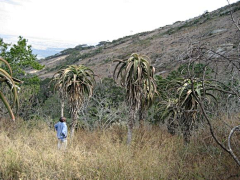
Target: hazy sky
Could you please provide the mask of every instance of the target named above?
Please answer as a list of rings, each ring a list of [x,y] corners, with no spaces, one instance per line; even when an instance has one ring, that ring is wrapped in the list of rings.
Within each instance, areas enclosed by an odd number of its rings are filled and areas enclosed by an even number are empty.
[[[95,44],[101,41],[113,40],[128,35],[151,30],[179,21],[183,21],[197,16],[203,14],[205,10],[212,11],[228,4],[226,0],[0,0],[0,37],[4,35],[12,35],[8,37],[22,36],[33,43],[33,47],[42,45],[40,41],[47,41],[51,44],[48,44],[49,47],[58,46],[65,46],[83,44]],[[238,0],[231,0],[230,3],[236,2]]]

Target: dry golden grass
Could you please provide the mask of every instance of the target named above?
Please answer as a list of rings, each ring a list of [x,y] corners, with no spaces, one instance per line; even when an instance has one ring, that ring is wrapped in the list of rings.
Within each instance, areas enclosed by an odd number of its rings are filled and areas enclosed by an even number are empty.
[[[239,169],[229,155],[224,152],[212,141],[207,131],[198,132],[198,136],[194,136],[190,145],[184,147],[182,137],[169,135],[166,131],[155,127],[151,130],[135,130],[132,144],[128,147],[126,144],[126,129],[117,127],[104,131],[80,131],[76,132],[73,142],[68,141],[68,150],[64,152],[57,150],[57,140],[54,130],[48,127],[45,123],[33,121],[25,122],[19,121],[13,124],[1,119],[0,124],[0,179],[104,179],[137,179],[135,180],[145,179],[239,179]]]

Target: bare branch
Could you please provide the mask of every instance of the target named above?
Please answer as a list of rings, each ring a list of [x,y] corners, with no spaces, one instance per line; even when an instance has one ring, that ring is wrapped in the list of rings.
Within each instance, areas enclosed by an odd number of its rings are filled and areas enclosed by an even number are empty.
[[[233,10],[230,11],[232,21],[235,26],[236,26],[239,31],[240,31],[239,23],[239,19],[236,21],[233,16]],[[229,6],[230,4],[229,0],[227,0],[228,4]]]
[[[233,135],[235,131],[240,131],[240,125],[235,127],[231,130],[231,131],[228,138],[228,145],[229,151],[234,159],[238,164],[240,167],[240,162],[236,155],[234,153],[231,146],[231,141],[232,135]]]

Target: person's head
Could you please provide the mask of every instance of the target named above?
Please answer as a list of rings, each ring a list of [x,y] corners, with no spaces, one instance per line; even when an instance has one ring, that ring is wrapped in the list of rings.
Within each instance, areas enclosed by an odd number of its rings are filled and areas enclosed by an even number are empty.
[[[64,117],[60,117],[59,121],[62,122],[66,122],[66,118]]]

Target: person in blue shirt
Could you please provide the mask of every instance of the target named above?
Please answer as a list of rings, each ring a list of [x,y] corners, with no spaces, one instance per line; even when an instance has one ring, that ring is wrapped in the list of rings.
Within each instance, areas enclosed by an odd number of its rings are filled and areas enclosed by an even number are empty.
[[[59,120],[59,122],[54,125],[56,132],[57,130],[58,145],[58,149],[62,150],[66,150],[67,146],[67,132],[68,132],[66,123],[66,119],[65,117],[61,117]]]

